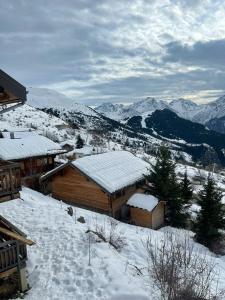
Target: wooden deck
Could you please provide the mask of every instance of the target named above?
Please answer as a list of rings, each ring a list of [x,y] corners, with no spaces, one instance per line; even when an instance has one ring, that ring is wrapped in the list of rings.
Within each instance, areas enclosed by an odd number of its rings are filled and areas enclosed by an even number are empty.
[[[16,163],[12,163],[3,161],[0,161],[0,202],[6,201],[12,199],[18,198],[19,196],[19,192],[21,189],[21,180],[20,165]]]

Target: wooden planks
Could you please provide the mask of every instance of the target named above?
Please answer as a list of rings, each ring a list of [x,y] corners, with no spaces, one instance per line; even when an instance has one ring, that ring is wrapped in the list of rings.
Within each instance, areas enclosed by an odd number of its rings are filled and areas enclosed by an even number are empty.
[[[0,232],[12,238],[22,242],[23,243],[27,245],[31,246],[35,244],[36,243],[31,240],[27,239],[24,237],[16,233],[2,227],[0,227]]]
[[[135,225],[145,227],[152,228],[152,213],[142,209],[134,207],[130,207],[130,210],[131,220]]]
[[[58,174],[53,177],[52,188],[52,193],[53,197],[67,201],[75,204],[82,205],[109,212],[109,206],[108,195],[103,191],[101,189],[98,185],[90,180],[86,177],[78,170],[71,168],[73,167],[67,166],[63,171],[63,175]]]

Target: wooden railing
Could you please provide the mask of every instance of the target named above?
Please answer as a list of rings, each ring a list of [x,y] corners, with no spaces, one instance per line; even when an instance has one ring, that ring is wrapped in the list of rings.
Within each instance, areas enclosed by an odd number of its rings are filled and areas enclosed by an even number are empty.
[[[10,163],[10,161],[7,165],[7,163],[1,164],[0,162],[0,196],[8,195],[16,193],[20,191],[21,189],[21,179],[20,168],[19,164]]]
[[[8,241],[1,243],[0,244],[0,273],[4,272],[16,267],[21,267],[25,262],[27,258],[27,253],[26,246],[23,244],[15,240],[10,240],[12,241]]]

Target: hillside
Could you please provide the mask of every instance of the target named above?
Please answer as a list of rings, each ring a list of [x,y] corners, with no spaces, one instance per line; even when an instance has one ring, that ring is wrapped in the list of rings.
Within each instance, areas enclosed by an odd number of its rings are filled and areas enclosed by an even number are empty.
[[[127,124],[136,130],[141,132],[142,131],[150,134],[154,136],[160,136],[171,141],[175,144],[179,145],[183,150],[193,156],[194,160],[199,160],[204,161],[205,159],[215,161],[213,162],[220,161],[224,166],[225,162],[225,158],[223,153],[223,149],[225,149],[225,135],[211,130],[206,129],[203,125],[181,118],[173,112],[167,109],[163,110],[157,110],[151,115],[145,119],[145,125],[143,129],[143,121],[141,116],[134,117],[128,120]]]
[[[33,107],[41,109],[50,108],[54,108],[64,112],[69,110],[77,113],[81,113],[86,115],[97,116],[99,115],[94,111],[94,110],[87,106],[77,103],[72,99],[61,93],[55,91],[55,90],[44,88],[30,88],[28,93],[28,97],[27,104]]]
[[[67,300],[77,299],[86,300],[92,299],[119,300],[143,300],[152,299],[153,291],[151,284],[151,277],[145,276],[145,270],[147,266],[145,242],[150,235],[155,242],[167,238],[166,232],[168,231],[181,238],[184,237],[184,231],[167,228],[157,231],[134,226],[118,222],[117,229],[125,243],[121,250],[117,251],[107,243],[102,242],[91,235],[90,251],[91,255],[89,264],[89,236],[86,231],[90,228],[94,230],[98,226],[104,226],[106,233],[110,232],[110,218],[104,215],[78,208],[74,208],[75,214],[72,218],[66,213],[67,205],[37,192],[24,188],[21,194],[21,198],[1,204],[1,214],[10,220],[22,230],[28,234],[29,238],[35,241],[36,245],[28,248],[29,261],[28,266],[28,278],[31,288],[24,299],[31,300],[37,300],[41,299],[50,300],[56,299]],[[195,244],[195,251],[205,253],[207,258],[216,264],[216,269],[220,274],[219,288],[225,288],[225,257],[212,257],[209,251],[205,250],[202,246]],[[77,222],[80,216],[84,217],[85,224]],[[142,270],[142,274],[137,270]]]
[[[154,99],[150,98],[144,103],[136,103],[135,112],[138,107],[142,111],[142,115],[137,115],[130,118],[125,122],[120,122],[107,117],[86,106],[80,104],[76,104],[70,99],[65,103],[65,107],[59,107],[64,104],[64,95],[50,91],[35,89],[35,101],[37,108],[26,105],[4,114],[1,119],[0,123],[2,130],[10,130],[16,128],[20,130],[24,128],[29,128],[33,129],[57,142],[64,142],[68,141],[75,145],[77,135],[80,134],[87,145],[96,144],[95,140],[97,134],[98,144],[108,150],[125,148],[130,151],[152,153],[155,151],[156,147],[166,140],[176,157],[180,159],[191,161],[191,156],[194,161],[206,164],[217,163],[225,164],[224,154],[220,151],[224,148],[224,136],[208,130],[201,125],[178,117],[174,112],[167,110],[167,114],[163,113],[164,102],[160,102],[160,110],[154,111],[158,104]],[[185,107],[195,106],[185,102]],[[153,104],[154,109],[147,112],[145,110],[151,109]],[[179,105],[175,101],[173,105]],[[34,94],[30,93],[30,98]],[[28,103],[33,102],[28,99]],[[121,104],[117,107],[121,108]]]

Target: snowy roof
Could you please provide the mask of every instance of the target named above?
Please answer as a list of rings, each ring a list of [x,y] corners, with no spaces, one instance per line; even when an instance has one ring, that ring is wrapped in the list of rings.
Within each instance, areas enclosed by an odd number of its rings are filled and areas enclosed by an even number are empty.
[[[158,199],[155,197],[151,195],[142,194],[138,193],[135,193],[137,194],[132,195],[128,201],[127,203],[130,207],[131,206],[147,210],[147,211],[152,212],[152,210],[156,207],[158,203]]]
[[[87,156],[76,160],[72,162],[73,165],[85,174],[102,187],[110,193],[112,193],[125,187],[131,185],[140,180],[144,178],[144,174],[148,173],[149,164],[127,151],[115,151],[96,155]]]
[[[25,136],[22,138],[11,139],[7,138],[0,138],[0,159],[7,160],[12,160],[24,158],[29,157],[41,156],[45,155],[56,154],[63,152],[65,152],[60,146],[60,145],[43,136],[36,134],[32,133],[32,134]]]
[[[25,137],[33,135],[37,136],[37,134],[34,130],[30,130],[26,129],[28,130],[15,131],[11,130],[13,131],[3,131],[2,134],[3,138],[6,138],[10,139],[11,137],[11,133],[15,134],[14,135],[15,140],[16,139],[20,139]]]

